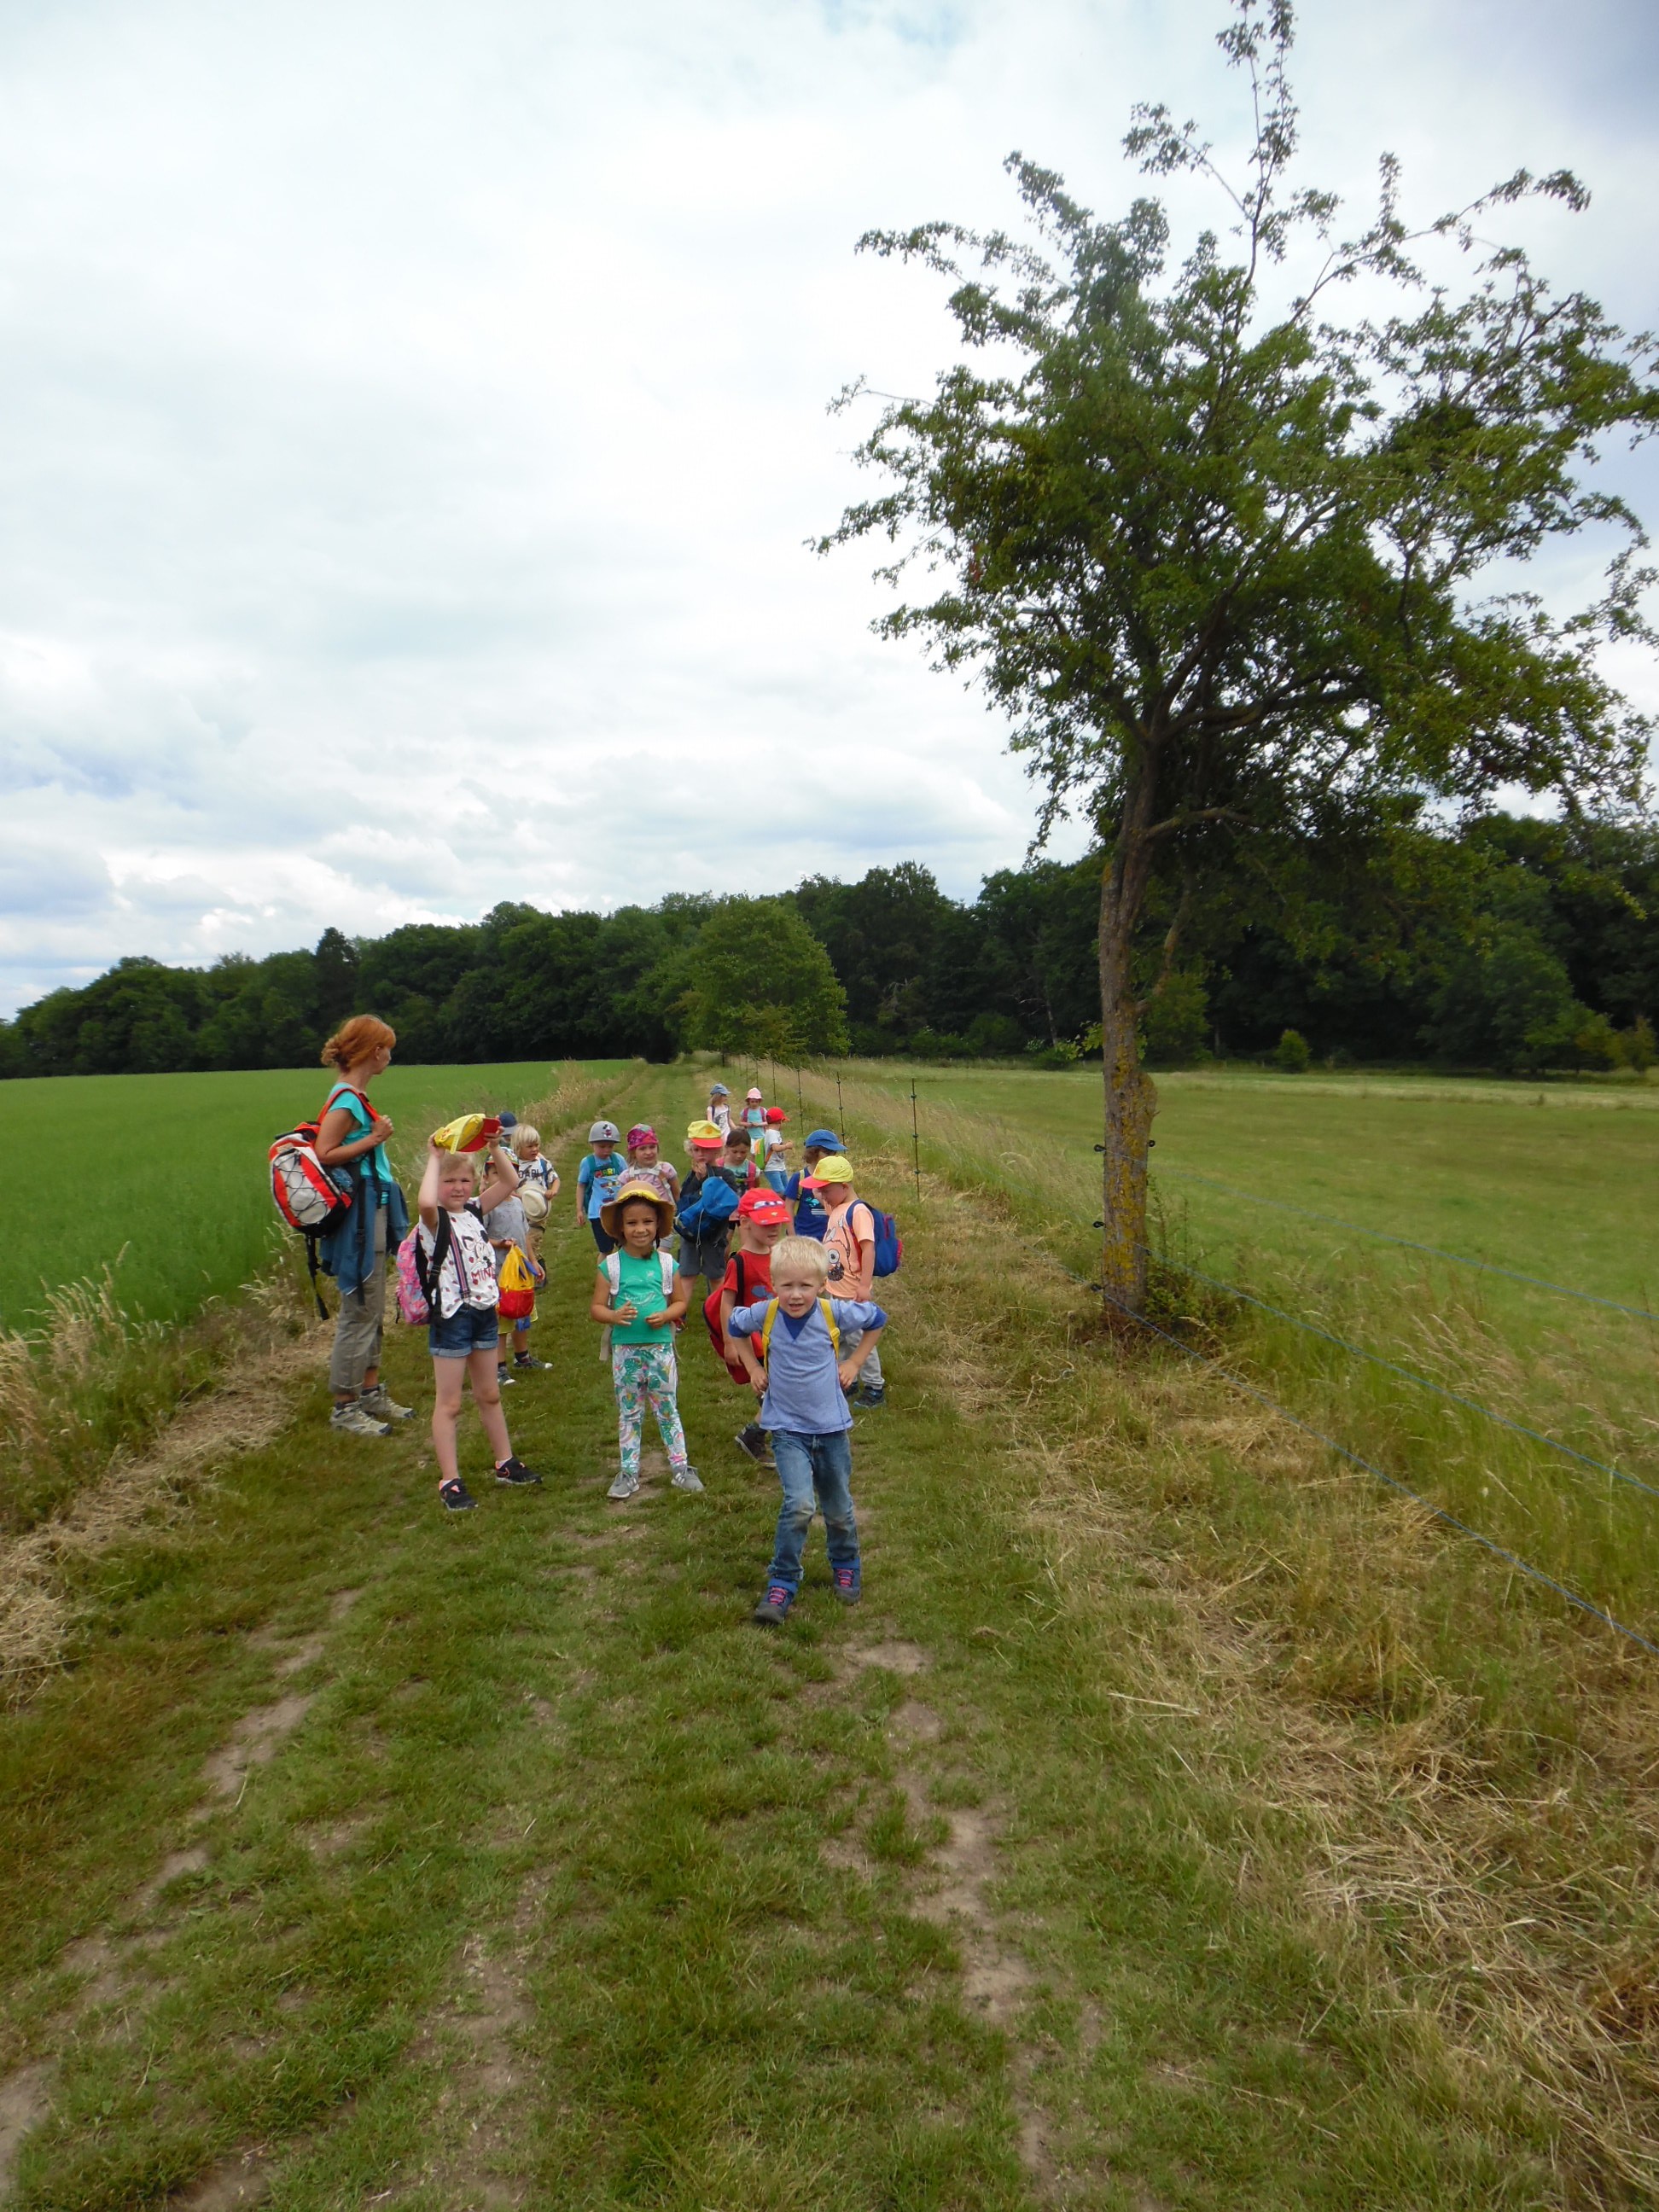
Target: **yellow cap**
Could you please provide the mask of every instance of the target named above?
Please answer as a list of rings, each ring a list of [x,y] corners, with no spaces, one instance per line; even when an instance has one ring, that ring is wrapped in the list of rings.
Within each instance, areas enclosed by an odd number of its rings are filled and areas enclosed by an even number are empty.
[[[802,1179],[804,1185],[810,1188],[817,1188],[828,1184],[853,1184],[854,1170],[850,1160],[843,1154],[831,1154],[819,1159],[815,1173]]]
[[[686,1139],[689,1146],[705,1145],[723,1146],[726,1140],[724,1134],[712,1121],[698,1120],[691,1122],[687,1128]]]

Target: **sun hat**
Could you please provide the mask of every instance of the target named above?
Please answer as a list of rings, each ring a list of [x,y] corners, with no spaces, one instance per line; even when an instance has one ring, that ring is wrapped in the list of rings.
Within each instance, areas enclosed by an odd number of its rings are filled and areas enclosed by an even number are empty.
[[[851,1184],[854,1179],[852,1163],[844,1154],[832,1153],[820,1159],[816,1174],[802,1177],[803,1187],[817,1189],[830,1184]]]
[[[757,1086],[751,1086],[745,1094],[746,1101],[760,1101],[763,1097],[763,1093]]]
[[[836,1133],[825,1128],[819,1128],[811,1133],[805,1139],[803,1149],[816,1149],[823,1152],[841,1153],[842,1141]]]
[[[432,1133],[431,1142],[437,1149],[454,1152],[475,1152],[483,1149],[499,1135],[501,1127],[500,1118],[477,1113],[471,1113],[456,1117]]]
[[[647,1125],[637,1123],[627,1132],[626,1145],[630,1149],[635,1148],[640,1143],[646,1141],[657,1142],[655,1130]]]
[[[615,1144],[622,1141],[619,1131],[615,1124],[608,1121],[599,1120],[592,1125],[588,1133],[588,1142],[606,1141]]]
[[[765,1117],[767,1124],[772,1127],[787,1124],[788,1118],[786,1112],[781,1108],[774,1107],[767,1109]]]
[[[762,1225],[785,1225],[790,1221],[791,1210],[786,1199],[774,1191],[756,1188],[744,1193],[737,1210],[739,1218],[752,1220]]]
[[[696,1120],[689,1124],[686,1133],[686,1143],[693,1148],[723,1148],[726,1139],[725,1135],[714,1123],[707,1120]]]
[[[727,1086],[717,1082],[710,1086],[709,1097],[729,1097],[731,1094]]]
[[[649,1203],[657,1212],[659,1237],[665,1237],[673,1228],[674,1206],[652,1185],[638,1180],[624,1180],[611,1198],[600,1207],[599,1221],[605,1234],[620,1241],[620,1211],[630,1202]]]
[[[538,1226],[546,1221],[549,1210],[548,1200],[544,1191],[535,1182],[521,1184],[518,1195],[527,1223],[533,1226]]]

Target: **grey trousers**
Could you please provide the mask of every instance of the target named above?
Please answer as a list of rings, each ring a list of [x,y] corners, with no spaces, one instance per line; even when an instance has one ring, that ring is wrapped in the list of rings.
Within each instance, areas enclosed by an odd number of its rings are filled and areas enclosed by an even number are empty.
[[[860,1373],[859,1383],[878,1389],[884,1387],[878,1341],[872,1348]],[[841,1356],[844,1358],[853,1356],[862,1343],[865,1333],[861,1330],[844,1330],[841,1339]]]
[[[337,1396],[362,1389],[365,1371],[380,1364],[386,1286],[387,1210],[383,1206],[376,1208],[373,1266],[368,1279],[359,1290],[341,1298],[330,1366],[330,1388]]]

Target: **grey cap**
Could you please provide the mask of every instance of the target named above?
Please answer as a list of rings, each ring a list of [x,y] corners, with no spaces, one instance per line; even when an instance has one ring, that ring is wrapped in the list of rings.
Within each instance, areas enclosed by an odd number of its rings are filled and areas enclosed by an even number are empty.
[[[588,1134],[588,1142],[606,1141],[619,1144],[622,1140],[620,1133],[616,1125],[607,1121],[597,1121],[591,1126]]]

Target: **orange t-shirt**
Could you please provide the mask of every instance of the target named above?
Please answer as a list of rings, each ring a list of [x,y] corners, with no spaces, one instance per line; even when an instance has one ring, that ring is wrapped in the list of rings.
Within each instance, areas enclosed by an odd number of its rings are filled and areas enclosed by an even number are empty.
[[[823,1242],[830,1265],[829,1295],[850,1300],[867,1301],[871,1298],[874,1277],[875,1248],[875,1222],[869,1206],[855,1196],[830,1215]]]

